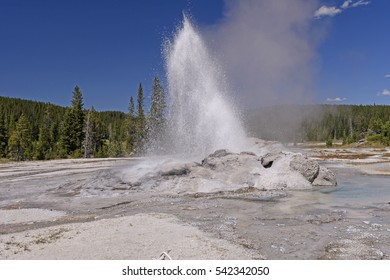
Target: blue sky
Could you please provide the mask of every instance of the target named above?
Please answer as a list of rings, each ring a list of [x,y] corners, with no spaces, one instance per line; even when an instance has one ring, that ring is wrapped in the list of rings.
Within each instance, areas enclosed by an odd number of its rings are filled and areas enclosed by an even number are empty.
[[[320,45],[318,52],[321,58],[320,73],[318,79],[317,88],[323,100],[339,99],[344,101],[335,103],[368,104],[390,104],[390,37],[389,33],[390,27],[389,15],[390,9],[390,1],[380,0],[370,1],[325,1],[323,7],[332,8],[332,12],[326,13],[316,21],[327,21],[330,25],[324,40]],[[341,8],[345,7],[349,3],[348,8]]]
[[[44,0],[0,0],[0,95],[48,102],[65,106],[69,105],[74,85],[79,85],[83,94],[86,109],[92,105],[98,110],[117,110],[126,111],[130,95],[135,96],[140,81],[144,85],[145,95],[149,95],[152,81],[154,75],[164,76],[164,69],[161,48],[164,38],[171,37],[181,20],[183,10],[189,11],[201,30],[206,30],[221,22],[226,15],[225,0],[172,0],[106,1],[60,0],[56,1]],[[363,1],[355,0],[351,1],[336,0],[316,2],[310,24],[321,27],[321,38],[313,47],[315,52],[313,88],[316,103],[354,104],[390,104],[390,43],[388,14],[390,10],[390,1],[381,0]]]

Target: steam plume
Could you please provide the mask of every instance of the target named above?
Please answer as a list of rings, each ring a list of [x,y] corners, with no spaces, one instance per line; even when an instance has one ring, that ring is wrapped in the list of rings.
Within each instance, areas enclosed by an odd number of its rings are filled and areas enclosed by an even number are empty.
[[[311,24],[317,1],[309,0],[280,0],[276,1],[262,0],[244,0],[238,1],[226,0],[224,18],[208,32],[209,40],[213,42],[215,51],[219,54],[228,76],[229,81],[237,95],[237,99],[245,106],[252,107],[285,103],[306,103],[312,99],[311,85],[313,72],[312,61],[315,56],[314,45],[310,35],[311,31]]]

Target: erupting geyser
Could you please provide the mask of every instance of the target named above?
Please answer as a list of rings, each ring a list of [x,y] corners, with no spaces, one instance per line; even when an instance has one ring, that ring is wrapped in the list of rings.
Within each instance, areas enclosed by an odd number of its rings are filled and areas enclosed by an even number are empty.
[[[227,88],[222,72],[218,64],[210,54],[203,40],[188,18],[184,16],[183,24],[174,37],[166,46],[166,65],[168,85],[168,107],[169,111],[168,130],[168,150],[173,154],[190,158],[194,157],[201,158],[219,149],[226,149],[238,152],[246,149],[246,136],[238,115],[229,99]]]
[[[274,142],[270,143],[259,139],[247,139],[238,114],[229,98],[226,84],[219,66],[209,52],[202,38],[192,25],[188,18],[184,17],[183,25],[177,32],[172,41],[167,44],[166,53],[166,62],[168,86],[168,125],[164,130],[167,134],[163,135],[163,149],[170,153],[169,157],[147,159],[132,167],[131,171],[120,174],[121,180],[131,186],[131,190],[146,190],[172,193],[234,191],[246,188],[261,190],[308,189],[319,185],[333,186],[337,184],[334,174],[326,168],[301,154],[295,154],[284,150],[282,145]]]

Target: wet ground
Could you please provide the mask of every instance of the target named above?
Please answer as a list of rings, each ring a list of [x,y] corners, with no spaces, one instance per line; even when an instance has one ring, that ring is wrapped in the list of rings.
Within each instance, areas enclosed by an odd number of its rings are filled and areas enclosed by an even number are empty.
[[[338,188],[323,188],[306,191],[265,191],[249,188],[233,192],[182,194],[159,193],[158,189],[148,192],[134,190],[117,176],[117,171],[137,163],[136,159],[110,159],[108,160],[72,160],[41,162],[13,163],[0,165],[0,215],[6,215],[8,209],[45,209],[55,211],[62,211],[66,213],[55,219],[47,219],[31,218],[31,221],[0,222],[0,234],[14,233],[37,228],[69,223],[94,221],[99,219],[133,215],[140,213],[163,213],[174,215],[184,224],[195,226],[203,231],[252,251],[252,258],[267,259],[390,259],[390,186],[388,176],[374,175],[366,175],[357,170],[332,161],[322,161],[337,174]]]

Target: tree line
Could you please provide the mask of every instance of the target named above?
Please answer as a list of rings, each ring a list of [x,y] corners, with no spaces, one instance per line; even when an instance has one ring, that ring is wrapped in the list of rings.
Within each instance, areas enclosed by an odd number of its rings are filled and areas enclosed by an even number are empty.
[[[142,84],[139,84],[136,99],[130,97],[127,113],[114,111],[96,112],[93,107],[88,110],[84,108],[82,93],[78,85],[74,88],[70,107],[66,108],[47,103],[4,97],[0,97],[0,158],[8,158],[14,160],[38,160],[63,158],[118,157],[133,155],[140,155],[150,152],[154,154],[163,152],[162,138],[166,129],[166,99],[164,91],[157,77],[154,77],[149,110],[145,111],[144,106],[144,96]],[[294,106],[276,106],[268,107],[246,113],[246,122],[251,135],[268,140],[277,140],[285,142],[324,141],[331,143],[335,140],[342,140],[343,144],[349,144],[363,139],[390,146],[390,106],[382,105],[296,105]]]
[[[319,117],[313,117],[304,119],[302,126],[302,132],[308,141],[327,141],[328,145],[331,145],[332,140],[341,140],[344,145],[353,143],[361,140],[381,143],[386,146],[390,146],[390,106],[382,105],[322,105],[318,107]]]
[[[165,93],[157,76],[153,81],[150,108],[145,113],[144,104],[144,96],[142,84],[139,84],[136,101],[130,97],[127,113],[112,111],[97,112],[94,108],[85,109],[81,90],[76,84],[74,88],[70,106],[66,108],[47,103],[4,97],[0,97],[0,158],[8,158],[12,160],[40,160],[66,158],[117,157],[133,155],[140,155],[146,152],[147,147],[154,147],[160,139],[166,123],[165,111],[166,107],[165,100]]]
[[[276,140],[285,142],[326,141],[330,143],[337,139],[344,144],[350,144],[363,139],[366,140],[380,143],[383,145],[390,145],[390,106],[384,105],[281,105],[277,106],[271,106],[247,112],[246,118],[247,128],[252,136],[268,140]]]

